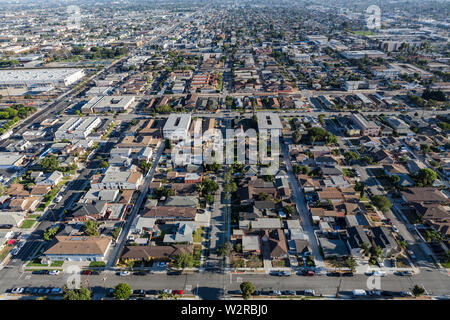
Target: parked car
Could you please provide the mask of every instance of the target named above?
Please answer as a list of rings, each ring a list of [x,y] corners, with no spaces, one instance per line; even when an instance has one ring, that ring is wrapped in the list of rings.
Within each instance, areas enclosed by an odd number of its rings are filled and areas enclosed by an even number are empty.
[[[28,294],[32,294],[33,292],[33,287],[27,287],[26,289],[25,287],[24,293]]]
[[[58,270],[52,270],[47,274],[52,275],[59,275],[60,273],[60,271]]]
[[[131,274],[131,272],[127,271],[123,271],[118,274],[121,276],[127,276]]]
[[[173,290],[172,293],[174,294],[183,295],[183,290]]]
[[[366,296],[367,294],[365,290],[361,289],[354,289],[352,292],[353,296]]]
[[[381,291],[377,290],[371,290],[367,292],[369,293],[368,294],[371,296],[381,296]]]
[[[272,295],[275,296],[280,296],[281,295],[281,291],[279,290],[274,290],[276,289],[272,290]]]
[[[305,289],[304,291],[304,295],[307,296],[315,296],[315,291],[312,289]]]
[[[48,274],[49,271],[47,270],[36,270],[31,273],[33,274]]]
[[[83,275],[91,275],[92,273],[92,271],[88,270],[84,270],[80,273]]]
[[[57,287],[58,288],[52,288],[50,292],[53,295],[59,295],[63,293],[63,290],[61,288]]]
[[[341,273],[337,272],[329,272],[325,275],[332,277],[340,277],[341,275]]]
[[[399,231],[399,229],[394,225],[392,225],[392,228],[395,233],[398,233]]]
[[[143,297],[145,296],[145,291],[141,289],[135,289],[137,290],[133,290],[133,295]]]
[[[386,272],[384,271],[376,271],[372,274],[375,276],[385,277],[386,276]]]
[[[241,291],[239,290],[229,290],[228,289],[227,294],[232,295],[240,295],[241,293]]]
[[[413,297],[413,294],[409,291],[401,291],[400,294],[402,297]]]
[[[147,290],[146,289],[145,294],[150,295],[157,295],[159,294],[159,290]]]
[[[281,293],[284,295],[294,295],[294,296],[296,295],[296,291],[292,290],[286,290]]]
[[[11,291],[12,294],[21,294],[23,293],[25,289],[21,287],[17,288],[13,288]]]
[[[354,275],[353,272],[345,272],[341,274],[343,275],[342,276],[348,277],[352,277]]]

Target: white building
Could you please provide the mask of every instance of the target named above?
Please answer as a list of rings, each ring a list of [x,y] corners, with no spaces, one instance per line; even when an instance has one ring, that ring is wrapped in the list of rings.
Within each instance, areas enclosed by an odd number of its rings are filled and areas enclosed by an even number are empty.
[[[78,81],[84,77],[85,73],[83,69],[72,69],[66,68],[64,69],[38,69],[16,70],[0,70],[0,87],[17,87],[48,86],[68,86]]]
[[[167,120],[164,126],[163,130],[163,134],[164,138],[167,138],[173,140],[181,140],[185,138],[188,134],[189,129],[191,121],[191,115],[186,113],[187,114],[171,114]]]
[[[282,132],[283,127],[279,118],[278,114],[271,112],[258,112],[257,115],[258,130],[266,130],[272,132],[277,131],[279,134],[280,137]]]
[[[96,96],[91,99],[83,106],[81,108],[82,113],[90,113],[111,112],[121,112],[125,111],[132,105],[135,100],[135,96]]]
[[[72,139],[84,139],[96,128],[101,124],[101,119],[98,117],[88,117],[84,118],[71,118],[68,120],[61,126],[58,129],[55,133],[55,140],[67,139],[71,140]]]
[[[142,183],[143,177],[141,173],[137,171],[130,169],[121,169],[120,167],[110,166],[103,175],[96,178],[94,177],[91,183],[91,189],[112,189],[137,190]]]

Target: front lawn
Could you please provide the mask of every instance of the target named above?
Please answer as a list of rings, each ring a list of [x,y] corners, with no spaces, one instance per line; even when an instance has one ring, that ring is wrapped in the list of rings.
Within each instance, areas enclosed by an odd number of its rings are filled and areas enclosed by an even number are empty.
[[[0,262],[4,260],[8,254],[13,248],[12,246],[7,246],[2,250],[0,252]]]
[[[203,229],[202,228],[198,228],[193,234],[193,241],[196,243],[201,243],[203,240],[203,235],[202,237],[203,231]]]
[[[28,220],[24,220],[24,221],[20,227],[22,229],[27,229],[32,227],[36,222],[36,220],[30,219],[26,219]]]

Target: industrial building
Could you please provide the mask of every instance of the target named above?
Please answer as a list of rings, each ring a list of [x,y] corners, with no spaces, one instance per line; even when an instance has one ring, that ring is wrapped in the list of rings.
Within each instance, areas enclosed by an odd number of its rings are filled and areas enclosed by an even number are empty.
[[[68,120],[60,127],[58,129],[55,133],[55,140],[68,139],[83,139],[87,137],[91,132],[101,124],[101,119],[97,117],[88,117],[86,118],[72,118]]]
[[[112,112],[122,112],[127,110],[132,104],[135,100],[135,96],[96,96],[91,99],[83,106],[81,108],[81,113],[91,113]]]
[[[0,88],[15,87],[53,86],[68,86],[78,81],[84,77],[86,72],[82,69],[63,68],[65,69],[39,69],[17,70],[0,70]]]

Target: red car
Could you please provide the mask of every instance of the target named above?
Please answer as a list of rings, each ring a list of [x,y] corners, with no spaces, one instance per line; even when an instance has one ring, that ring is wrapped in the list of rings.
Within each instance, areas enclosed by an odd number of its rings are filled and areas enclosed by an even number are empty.
[[[311,270],[303,270],[303,275],[308,276],[314,276],[315,274],[315,272]]]
[[[175,294],[182,295],[183,294],[183,290],[173,290],[172,293]]]
[[[93,273],[89,270],[85,270],[80,273],[83,275],[90,275]]]

